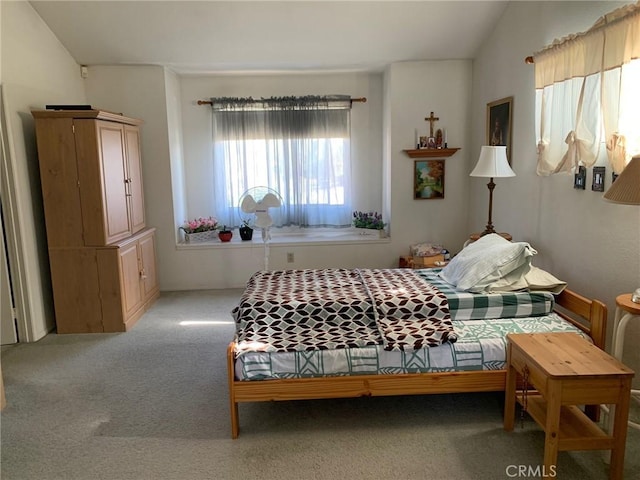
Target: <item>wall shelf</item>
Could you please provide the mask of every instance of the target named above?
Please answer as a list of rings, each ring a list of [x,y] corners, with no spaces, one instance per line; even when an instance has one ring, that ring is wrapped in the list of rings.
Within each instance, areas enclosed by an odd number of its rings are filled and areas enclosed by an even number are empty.
[[[414,158],[436,158],[449,157],[456,153],[461,148],[444,148],[442,149],[415,149],[403,150],[409,157]]]

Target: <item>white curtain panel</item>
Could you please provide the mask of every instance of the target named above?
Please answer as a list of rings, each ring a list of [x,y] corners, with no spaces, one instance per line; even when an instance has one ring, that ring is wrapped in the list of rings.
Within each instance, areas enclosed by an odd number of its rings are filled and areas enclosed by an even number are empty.
[[[568,172],[582,165],[590,167],[596,162],[601,148],[605,147],[610,164],[616,173],[621,172],[634,154],[640,153],[640,95],[638,87],[640,81],[640,4],[626,6],[604,16],[587,32],[570,36],[557,41],[534,56],[536,96],[536,133],[538,156],[537,174],[543,176],[561,172]]]
[[[262,186],[271,188],[281,196],[284,204],[274,212],[274,226],[294,225],[304,227],[335,226],[348,226],[351,222],[350,108],[350,98],[319,101],[314,97],[271,99],[267,101],[235,102],[220,102],[213,98],[213,128],[214,196],[216,216],[220,222],[235,226],[239,224],[241,214],[238,209],[238,201],[248,189]]]

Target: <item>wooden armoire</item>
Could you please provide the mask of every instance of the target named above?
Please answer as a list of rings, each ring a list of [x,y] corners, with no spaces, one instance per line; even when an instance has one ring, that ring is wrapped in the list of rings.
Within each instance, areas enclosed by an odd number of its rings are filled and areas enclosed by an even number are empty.
[[[57,332],[72,333],[119,332],[128,331],[159,295],[156,273],[155,230],[145,225],[140,142],[140,120],[104,111],[93,110],[32,110],[35,124]]]

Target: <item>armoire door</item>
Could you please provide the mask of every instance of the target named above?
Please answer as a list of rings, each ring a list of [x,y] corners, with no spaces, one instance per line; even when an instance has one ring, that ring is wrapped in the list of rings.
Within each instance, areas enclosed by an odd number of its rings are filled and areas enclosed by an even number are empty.
[[[125,238],[131,234],[131,228],[128,211],[127,169],[126,164],[124,130],[122,125],[113,122],[97,121],[97,127],[99,152],[102,171],[105,231],[107,243],[111,243],[120,239]]]
[[[139,244],[142,268],[141,275],[142,283],[143,299],[145,300],[155,293],[158,287],[156,272],[156,260],[154,235],[153,233],[140,239]]]
[[[140,284],[140,268],[138,248],[138,243],[135,242],[119,248],[123,301],[123,310],[125,313],[125,318],[139,308],[142,302],[142,294]]]
[[[130,224],[131,232],[135,233],[143,229],[145,225],[144,208],[144,201],[140,147],[140,141],[139,128],[135,126],[124,125],[125,144],[125,148],[127,163],[127,180],[129,206]]]

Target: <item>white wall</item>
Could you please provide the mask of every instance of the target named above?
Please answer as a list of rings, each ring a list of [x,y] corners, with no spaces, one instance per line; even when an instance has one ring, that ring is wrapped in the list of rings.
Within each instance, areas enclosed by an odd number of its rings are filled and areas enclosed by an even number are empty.
[[[169,69],[165,69],[165,79],[166,95],[168,136],[170,153],[172,195],[174,214],[174,218],[180,219],[188,217],[186,206],[186,192],[183,149],[183,137],[181,107],[180,80],[176,74]],[[176,240],[178,237],[176,230]]]
[[[378,104],[368,104],[370,125],[368,145],[374,162],[382,161],[382,169],[372,168],[372,188],[385,192],[379,198],[392,223],[390,243],[367,245],[273,247],[272,268],[344,266],[392,266],[412,242],[432,240],[441,242],[455,252],[470,232],[481,230],[486,221],[487,191],[484,181],[467,177],[484,141],[486,103],[513,94],[514,99],[513,166],[518,176],[498,182],[495,194],[494,220],[498,228],[533,244],[540,253],[535,263],[569,282],[573,289],[606,301],[612,318],[616,295],[640,286],[640,212],[636,207],[607,204],[599,192],[573,190],[571,176],[561,175],[545,178],[535,176],[535,145],[533,123],[533,66],[525,65],[523,59],[558,37],[588,28],[599,15],[617,6],[610,2],[512,2],[488,41],[482,45],[473,64],[463,61],[398,63],[389,67],[382,79],[366,83],[354,74],[352,95],[378,98]],[[30,110],[51,103],[85,103],[144,119],[142,148],[147,222],[158,229],[158,263],[161,290],[238,287],[262,264],[262,247],[243,247],[179,250],[175,246],[176,227],[186,209],[170,192],[179,191],[181,162],[194,154],[192,141],[186,137],[194,122],[190,115],[206,115],[207,108],[192,105],[197,99],[218,93],[205,90],[207,79],[179,77],[159,67],[91,67],[86,82],[81,81],[79,67],[26,2],[1,2],[2,77],[11,141],[11,166],[17,193],[18,234],[28,255],[23,270],[26,289],[25,310],[31,321],[30,340],[38,339],[52,326],[51,301],[33,124]],[[428,128],[424,118],[432,111],[442,119],[438,125],[447,128],[449,144],[462,149],[446,161],[446,192],[444,200],[412,200],[413,161],[401,151],[413,145],[415,128]],[[634,369],[640,368],[640,350],[627,348],[626,362]],[[627,345],[639,343],[638,325],[628,331]],[[252,79],[246,79],[248,95],[261,95]],[[285,261],[285,252],[294,251],[297,261],[292,265]],[[179,129],[182,121],[184,152],[179,148]]]
[[[399,255],[408,253],[409,244],[423,241],[439,241],[456,251],[465,239],[465,228],[459,217],[465,213],[467,176],[465,163],[471,71],[470,61],[404,63],[392,66],[386,82],[393,109],[389,115],[389,129],[383,133],[382,98],[383,76],[366,74],[231,76],[197,76],[177,77],[157,67],[90,67],[87,82],[87,98],[93,106],[144,119],[142,146],[145,201],[148,225],[157,227],[158,270],[161,290],[173,290],[242,287],[252,273],[262,268],[264,256],[262,245],[220,245],[187,249],[177,248],[175,240],[177,228],[185,218],[179,218],[181,180],[178,176],[184,171],[188,218],[213,213],[200,209],[206,204],[210,189],[211,114],[208,107],[196,105],[197,100],[217,96],[260,96],[336,93],[367,97],[368,102],[355,104],[352,111],[353,134],[354,138],[352,154],[364,159],[361,169],[353,174],[365,176],[370,189],[361,196],[367,200],[353,208],[379,210],[382,206],[382,190],[388,188],[391,193],[390,211],[392,238],[388,242],[373,244],[307,245],[271,246],[270,268],[389,267],[397,265]],[[412,199],[413,161],[401,151],[413,146],[415,128],[426,130],[427,124],[423,119],[432,110],[450,124],[448,140],[463,150],[447,161],[445,200],[417,201]],[[390,147],[389,155],[382,155],[382,136],[387,136]],[[181,111],[177,113],[175,94],[179,87],[181,94]],[[182,151],[177,144],[180,117],[182,121]],[[286,263],[287,252],[295,253],[295,263]]]
[[[209,106],[197,106],[197,100],[207,100],[212,97],[260,97],[344,94],[353,97],[367,97],[367,103],[354,103],[351,112],[351,142],[352,176],[361,180],[360,187],[353,190],[354,210],[380,211],[382,203],[381,197],[382,173],[381,133],[382,125],[382,103],[381,99],[382,79],[381,74],[343,73],[339,74],[307,74],[236,76],[185,76],[181,77],[182,93],[182,116],[184,124],[184,146],[187,193],[188,218],[213,215],[213,193],[211,187],[213,180],[211,138],[211,110]]]
[[[514,178],[496,180],[497,186],[494,195],[494,224],[502,231],[510,232],[516,240],[529,241],[539,252],[533,263],[568,282],[571,288],[588,296],[599,298],[608,305],[611,326],[617,295],[629,292],[640,286],[640,207],[611,204],[603,200],[602,193],[589,190],[592,171],[587,172],[587,190],[573,190],[573,176],[565,174],[543,177],[536,176],[536,155],[534,129],[534,66],[524,64],[524,58],[560,37],[588,29],[601,15],[616,8],[619,3],[607,2],[511,2],[492,35],[479,51],[473,68],[473,118],[484,119],[487,102],[514,95],[513,140],[512,166],[518,176]],[[470,230],[479,229],[486,220],[487,189],[483,182],[474,180],[471,184],[470,218],[469,223]],[[625,363],[636,370],[640,369],[640,350],[632,346],[640,344],[640,327],[638,323],[627,330]],[[482,145],[485,133],[484,121],[473,123],[472,140],[474,145]],[[608,166],[605,189],[610,186],[611,170]]]
[[[465,216],[467,175],[465,164],[465,143],[468,136],[468,108],[470,97],[471,63],[467,61],[444,62],[410,62],[393,65],[384,76],[384,94],[392,108],[383,114],[383,78],[376,74],[274,75],[246,77],[230,76],[189,76],[181,78],[182,89],[184,152],[189,211],[190,217],[211,214],[211,211],[194,210],[194,205],[206,205],[210,189],[211,114],[209,108],[196,105],[197,100],[217,96],[263,96],[343,93],[356,97],[367,96],[366,104],[354,104],[352,111],[352,155],[358,168],[353,174],[366,178],[370,190],[353,195],[362,201],[353,207],[360,210],[384,210],[386,220],[390,219],[391,241],[385,245],[271,246],[271,268],[369,267],[392,267],[397,265],[399,255],[408,253],[410,244],[427,241],[441,242],[457,251],[464,241],[465,224],[458,219]],[[447,161],[445,200],[413,200],[412,191],[414,162],[401,150],[412,148],[416,127],[425,134],[429,126],[424,120],[432,109],[441,117],[441,126],[449,122],[449,140],[463,150]],[[208,265],[217,272],[219,264],[233,266],[226,284],[232,286],[243,286],[250,274],[261,267],[263,256],[262,248],[245,249],[226,246],[222,253],[218,248],[179,252],[180,257]],[[183,288],[196,282],[218,288],[224,280],[205,270],[202,274],[192,273],[190,278],[183,278],[176,288]],[[285,263],[286,252],[293,252],[297,260],[293,265]],[[385,191],[389,192],[390,203],[382,199]],[[383,137],[388,145],[383,151]],[[172,271],[175,280],[180,274]]]
[[[27,2],[0,2],[1,16],[1,36],[2,88],[9,143],[8,186],[12,193],[11,199],[3,184],[2,203],[5,209],[10,205],[15,218],[12,226],[7,226],[9,248],[21,249],[23,254],[17,264],[11,265],[13,280],[21,284],[24,297],[17,299],[21,341],[34,341],[44,336],[54,325],[53,308],[41,190],[34,126],[31,109],[44,109],[47,104],[86,104],[86,99],[79,66]]]
[[[475,153],[468,148],[469,114],[472,66],[470,61],[425,61],[421,62],[404,62],[391,65],[387,73],[387,88],[389,115],[389,158],[391,230],[396,255],[408,254],[410,244],[429,241],[442,244],[452,252],[458,252],[468,236],[465,223],[467,203],[468,175],[467,158]],[[424,120],[432,112],[440,119],[433,128],[446,128],[448,146],[460,148],[458,152],[445,160],[445,195],[443,199],[417,200],[413,199],[413,181],[414,159],[409,158],[402,150],[414,148],[415,128],[423,136],[429,134],[429,123]]]
[[[171,155],[180,156],[180,149],[175,146],[176,131],[169,132],[169,124],[175,127],[176,113],[168,114],[167,96],[172,94],[165,89],[165,68],[157,66],[93,66],[88,69],[86,84],[87,99],[93,107],[121,113],[144,121],[141,131],[142,144],[141,148],[146,220],[147,226],[156,227],[157,268],[159,272],[160,290],[167,290],[173,270],[180,267],[173,263],[175,252],[174,202],[172,196],[172,168]]]

